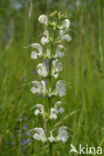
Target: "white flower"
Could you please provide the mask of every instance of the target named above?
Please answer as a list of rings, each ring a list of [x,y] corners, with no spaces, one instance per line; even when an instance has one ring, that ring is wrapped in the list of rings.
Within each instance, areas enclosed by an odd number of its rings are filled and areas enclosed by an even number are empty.
[[[69,137],[67,130],[66,131],[67,127],[65,126],[63,126],[59,128],[58,131],[58,136],[57,140],[60,141],[65,142],[63,143],[67,142],[67,141]]]
[[[55,119],[56,121],[57,117],[57,112],[55,108],[51,108],[50,119]]]
[[[37,59],[37,56],[41,56],[39,57],[43,56],[43,50],[41,45],[37,43],[33,43],[31,44],[24,48],[26,48],[31,47],[36,49],[36,51],[32,51],[31,56],[32,59]]]
[[[37,93],[41,93],[41,91],[42,87],[40,82],[36,81],[32,81],[33,85],[35,85],[31,88],[31,92],[34,94]]]
[[[66,31],[62,30],[60,30],[60,36],[62,41],[67,40],[65,41],[69,41],[67,42],[71,41],[71,39],[70,35],[66,34],[65,35]]]
[[[41,93],[44,95],[47,94],[47,90],[46,86],[45,81],[41,81],[42,87]]]
[[[61,108],[57,108],[61,105],[61,101],[57,101],[54,106],[55,109],[57,113],[63,113],[64,112],[64,108],[60,107]]]
[[[37,56],[41,56],[40,57],[43,55],[42,46],[41,45],[37,43],[32,43],[34,44],[30,44],[32,45],[30,46],[34,48],[38,50],[36,51],[32,51],[31,56],[32,59],[37,59]]]
[[[51,57],[51,53],[50,49],[47,49],[47,54],[46,55],[49,60]]]
[[[58,58],[62,58],[64,56],[64,52],[60,51],[64,49],[65,48],[61,45],[60,44],[56,50],[56,52],[55,57]]]
[[[62,63],[58,62],[58,59],[57,59],[53,61],[53,63],[52,76],[55,78],[59,77],[58,76],[60,71],[62,71]]]
[[[48,74],[47,69],[44,63],[41,63],[37,65],[37,71],[40,76],[47,77]]]
[[[48,140],[51,142],[54,142],[55,138],[53,136],[52,131],[50,131],[50,135],[51,134],[49,138],[48,136]]]
[[[64,111],[64,110],[62,107],[58,108],[60,104],[61,106],[61,101],[57,101],[54,106],[54,108],[51,108],[50,117],[50,119],[52,119],[56,120],[57,118],[58,113],[63,113]]]
[[[39,23],[41,23],[47,25],[48,21],[48,17],[45,15],[40,15],[38,19]]]
[[[33,137],[34,139],[39,140],[43,142],[46,142],[46,138],[44,130],[41,128],[34,128],[34,131],[38,132],[34,134]]]
[[[41,39],[42,46],[43,45],[44,45],[48,43],[49,41],[49,33],[46,29],[44,32],[44,34]]]
[[[56,84],[56,94],[60,96],[61,97],[65,95],[66,93],[66,87],[65,89],[66,84],[61,80],[59,80]]]
[[[31,92],[34,94],[37,93],[41,94],[46,95],[47,91],[46,86],[44,81],[38,82],[40,81],[32,81],[33,85],[35,85],[31,88]]]
[[[35,107],[39,109],[36,109],[34,113],[35,115],[39,115],[40,114],[44,116],[44,106],[41,104],[37,104]]]
[[[66,19],[63,21],[62,28],[66,30],[69,29],[70,23],[69,19]]]

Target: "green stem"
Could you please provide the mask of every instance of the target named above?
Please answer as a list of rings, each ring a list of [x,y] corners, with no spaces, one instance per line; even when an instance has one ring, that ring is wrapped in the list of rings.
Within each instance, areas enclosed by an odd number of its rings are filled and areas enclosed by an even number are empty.
[[[53,156],[53,144],[51,143],[49,143],[49,156]]]
[[[49,87],[52,87],[51,83],[51,79],[52,75],[51,77],[52,71],[52,59],[50,59],[49,62]],[[49,156],[53,156],[53,143],[49,143]],[[49,112],[50,114],[51,104],[51,97],[48,98],[49,108]],[[54,42],[53,44],[52,42],[51,47],[51,56],[52,58],[53,46]],[[51,131],[51,121],[49,121],[49,131]],[[53,35],[53,39],[54,41],[55,30],[54,31]]]
[[[51,87],[51,80],[52,66],[52,60],[50,58],[49,63],[49,87]],[[53,156],[53,147],[52,143],[49,143],[49,156]],[[49,108],[49,112],[50,114],[51,104],[51,97],[48,98]],[[49,132],[51,129],[51,121],[49,121]],[[51,46],[51,55],[52,57],[53,44]]]
[[[49,88],[51,85],[51,66],[52,62],[53,61],[49,60]],[[53,152],[52,143],[49,143],[49,156],[52,156],[53,154]],[[51,97],[48,98],[49,108],[49,112],[50,114],[51,102]],[[49,120],[49,132],[51,129],[51,122]]]

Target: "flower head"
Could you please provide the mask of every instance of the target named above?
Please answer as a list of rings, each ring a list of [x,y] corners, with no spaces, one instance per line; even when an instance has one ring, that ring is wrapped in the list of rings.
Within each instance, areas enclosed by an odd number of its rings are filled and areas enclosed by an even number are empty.
[[[58,131],[58,136],[57,140],[60,141],[65,142],[63,143],[67,142],[67,141],[69,137],[67,130],[66,131],[67,127],[65,126],[63,126],[59,128]]]
[[[41,63],[37,65],[37,71],[40,76],[47,77],[48,74],[47,69],[44,63]]]
[[[69,42],[70,40],[71,42],[71,38],[70,35],[66,34],[66,31],[62,30],[60,30],[60,37],[63,42],[65,40]]]
[[[65,89],[66,84],[61,80],[59,80],[56,84],[56,94],[60,96],[61,97],[65,95],[66,93],[66,87]]]
[[[41,45],[37,43],[34,43],[30,45],[32,47],[36,49],[38,51],[32,51],[31,56],[32,59],[37,59],[38,55],[39,56],[41,57],[43,54],[43,50]]]
[[[48,43],[49,41],[49,33],[46,29],[43,34],[44,34],[41,39],[42,46],[43,45],[44,45]]]
[[[55,57],[58,58],[62,58],[64,56],[64,52],[60,50],[63,50],[65,48],[61,45],[58,45],[58,49],[57,47]]]
[[[46,86],[45,81],[41,81],[42,88],[41,92],[44,96],[45,95],[47,94],[47,90]]]
[[[63,21],[62,28],[66,30],[69,29],[70,23],[69,19],[66,19]]]
[[[55,108],[51,108],[50,119],[55,119],[56,121],[57,117],[57,112]]]
[[[38,81],[32,81],[33,86],[34,85],[31,89],[31,91],[33,94],[37,93],[41,93],[42,86],[40,82]]]
[[[57,59],[53,61],[53,63],[52,76],[55,78],[59,77],[58,76],[60,71],[62,71],[62,63],[58,62],[58,59]]]
[[[37,108],[34,113],[36,115],[40,115],[38,114],[44,115],[44,106],[41,104],[37,104],[35,107]]]
[[[58,107],[62,104],[61,101],[57,101],[54,106],[54,107],[58,114],[59,113],[63,113],[64,112],[64,108],[60,107],[60,108]]]
[[[34,94],[38,93],[41,94],[46,95],[47,91],[47,89],[44,81],[38,82],[40,81],[32,81],[33,85],[35,85],[31,88],[31,92]]]
[[[44,130],[41,128],[34,128],[35,133],[36,132],[33,136],[34,139],[44,142],[46,142],[46,138]]]
[[[50,117],[51,121],[52,119],[56,120],[57,119],[57,115],[60,113],[63,113],[64,111],[64,110],[61,106],[59,109],[59,105],[61,105],[61,101],[57,101],[54,106],[54,108],[51,108]]]
[[[39,23],[41,23],[45,25],[47,25],[48,21],[48,17],[45,15],[40,15],[38,19]]]

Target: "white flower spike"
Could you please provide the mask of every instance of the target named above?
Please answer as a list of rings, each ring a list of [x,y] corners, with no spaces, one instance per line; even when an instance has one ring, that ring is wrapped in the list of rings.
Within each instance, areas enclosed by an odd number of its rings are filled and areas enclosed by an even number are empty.
[[[44,63],[41,63],[37,65],[37,71],[40,76],[47,77],[48,75],[47,69]]]
[[[42,143],[46,142],[46,138],[44,130],[41,128],[34,128],[34,131],[38,132],[34,134],[33,137],[34,139],[44,142]]]
[[[53,83],[56,81],[52,78],[53,76],[56,80],[58,77],[60,72],[62,71],[63,67],[62,63],[59,61],[64,55],[64,51],[65,49],[63,45],[61,45],[61,42],[65,40],[69,42],[71,39],[70,35],[68,33],[70,30],[70,23],[69,19],[64,19],[60,27],[59,23],[61,22],[63,15],[63,13],[61,17],[61,13],[53,12],[54,13],[50,14],[49,18],[53,20],[49,21],[48,20],[48,16],[44,15],[39,16],[38,21],[44,25],[44,31],[41,37],[41,44],[35,43],[33,43],[27,47],[31,46],[30,47],[34,48],[34,49],[31,54],[31,58],[33,59],[37,59],[37,58],[42,56],[43,62],[38,64],[37,67],[37,72],[39,76],[40,81],[32,81],[33,86],[30,91],[34,94],[40,94],[42,98],[45,97],[49,100],[48,101],[49,105],[48,106],[40,104],[36,104],[33,108],[35,108],[34,115],[39,116],[37,115],[41,115],[43,120],[43,124],[44,129],[40,127],[38,127],[34,128],[35,134],[34,132],[33,138],[36,140],[42,141],[43,143],[47,143],[49,146],[49,155],[51,155],[54,142],[61,142],[66,143],[69,137],[67,127],[63,126],[58,129],[58,135],[54,137],[53,134],[53,129],[52,124],[56,121],[52,122],[51,120],[56,120],[60,114],[64,112],[64,108],[60,105],[62,105],[61,101],[56,101],[54,105],[52,98],[58,99],[59,97],[63,97],[66,93],[66,85],[65,81],[61,80],[58,80],[55,85],[55,89]],[[54,22],[54,17],[57,18]],[[50,144],[52,145],[51,147],[50,149]],[[48,130],[47,128],[48,125]]]
[[[41,23],[45,25],[47,25],[48,21],[48,17],[45,15],[40,15],[38,19],[39,23]]]
[[[66,93],[66,86],[65,88],[66,84],[61,80],[59,80],[56,84],[56,94],[60,96],[61,97],[65,95]]]
[[[64,142],[63,143],[67,142],[67,141],[69,137],[67,130],[66,131],[67,127],[65,126],[63,126],[59,128],[58,131],[58,136],[57,140],[60,141]]]
[[[44,45],[48,43],[49,41],[49,33],[46,29],[44,32],[44,34],[41,39],[42,46],[43,45]]]

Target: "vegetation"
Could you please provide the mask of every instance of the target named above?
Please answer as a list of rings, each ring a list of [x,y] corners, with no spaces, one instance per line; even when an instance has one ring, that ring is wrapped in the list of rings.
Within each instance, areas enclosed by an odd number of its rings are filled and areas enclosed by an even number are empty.
[[[65,144],[61,143],[54,146],[55,156],[61,156],[59,155],[67,156],[70,150],[70,146],[71,142],[76,148],[80,143],[84,146],[87,145],[96,147],[101,145],[104,149],[104,77],[104,33],[103,29],[104,25],[104,4],[103,0],[75,0],[71,1],[67,0],[55,0],[47,1],[43,0],[23,1],[17,1],[8,0],[5,2],[4,0],[0,0],[0,156],[44,156],[48,155],[48,148],[41,143],[39,144],[34,140],[28,131],[41,123],[40,118],[35,119],[34,110],[30,109],[36,104],[41,102],[41,98],[32,95],[30,91],[31,87],[30,82],[37,77],[36,66],[39,61],[31,61],[31,52],[30,48],[24,50],[24,47],[32,43],[39,42],[43,28],[37,21],[38,17],[42,14],[48,14],[52,11],[56,10],[64,12],[67,14],[71,22],[71,30],[70,34],[72,38],[72,41],[64,45],[67,50],[63,61],[64,67],[64,73],[59,76],[70,83],[70,87],[67,87],[67,95],[63,98],[65,111],[64,116],[59,118],[57,124],[63,125],[63,123],[70,128],[70,136],[69,141]],[[68,155],[75,155],[72,153]]]

